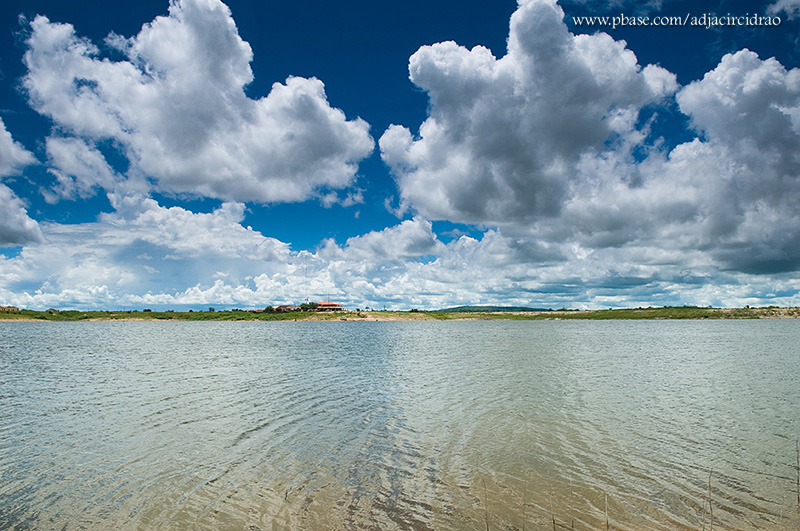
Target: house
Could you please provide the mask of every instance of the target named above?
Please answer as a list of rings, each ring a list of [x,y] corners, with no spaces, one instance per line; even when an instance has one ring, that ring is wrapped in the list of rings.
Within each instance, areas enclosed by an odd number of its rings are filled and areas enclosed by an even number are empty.
[[[274,310],[277,313],[283,313],[293,311],[297,311],[299,310],[299,306],[289,305],[282,305],[275,307]]]
[[[0,306],[0,311],[7,312],[18,312],[20,308],[13,306]]]
[[[340,304],[332,302],[317,302],[316,305],[316,311],[324,312],[329,311],[345,311],[345,308]]]

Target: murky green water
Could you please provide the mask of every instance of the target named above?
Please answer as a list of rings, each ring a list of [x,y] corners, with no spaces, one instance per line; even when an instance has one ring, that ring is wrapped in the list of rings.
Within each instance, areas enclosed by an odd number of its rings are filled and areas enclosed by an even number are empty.
[[[800,529],[797,501],[796,441],[800,436],[800,321],[274,323],[0,323],[0,529],[554,529],[606,529],[665,529],[719,529]]]

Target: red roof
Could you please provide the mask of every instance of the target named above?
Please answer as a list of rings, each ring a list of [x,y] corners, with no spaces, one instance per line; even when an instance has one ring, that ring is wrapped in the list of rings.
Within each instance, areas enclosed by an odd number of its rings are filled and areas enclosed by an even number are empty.
[[[344,309],[344,308],[341,304],[333,302],[318,302],[316,307],[318,308],[316,309]]]

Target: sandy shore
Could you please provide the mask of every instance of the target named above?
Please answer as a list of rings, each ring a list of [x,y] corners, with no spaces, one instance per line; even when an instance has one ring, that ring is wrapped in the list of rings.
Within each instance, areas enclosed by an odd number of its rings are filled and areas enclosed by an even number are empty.
[[[0,322],[69,322],[84,321],[99,322],[122,321],[232,321],[277,322],[312,321],[367,322],[500,320],[622,320],[707,319],[800,319],[800,308],[771,307],[757,308],[719,308],[667,307],[662,308],[613,309],[584,311],[570,310],[546,311],[465,311],[435,312],[419,311],[354,311],[326,313],[307,312],[292,314],[255,314],[248,312],[219,311],[214,313],[206,312],[127,312],[123,311],[101,312],[82,312],[66,311],[58,313],[23,311],[19,313],[0,315]]]

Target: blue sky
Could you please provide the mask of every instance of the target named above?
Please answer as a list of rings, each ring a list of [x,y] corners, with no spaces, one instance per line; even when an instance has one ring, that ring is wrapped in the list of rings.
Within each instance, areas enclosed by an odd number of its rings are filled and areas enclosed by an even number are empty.
[[[330,299],[355,307],[436,308],[462,304],[497,304],[585,308],[688,304],[724,306],[800,304],[800,89],[799,0],[767,2],[682,2],[482,1],[302,3],[200,0],[138,2],[9,0],[0,7],[0,301],[30,308],[256,308],[274,304]],[[624,17],[624,27],[578,24],[577,17]],[[715,28],[696,26],[703,17],[724,17]],[[665,17],[681,18],[685,26],[655,27]]]

